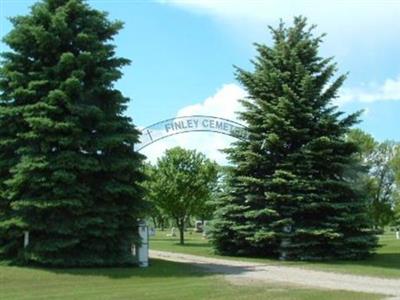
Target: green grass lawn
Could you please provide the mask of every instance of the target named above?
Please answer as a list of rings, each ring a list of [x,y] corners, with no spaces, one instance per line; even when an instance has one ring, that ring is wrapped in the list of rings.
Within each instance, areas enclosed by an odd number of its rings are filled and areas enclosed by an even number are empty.
[[[177,237],[166,237],[167,231],[162,232],[158,231],[155,237],[151,237],[150,244],[150,249],[184,253],[212,257],[245,260],[261,262],[265,262],[271,264],[279,264],[292,265],[322,270],[363,275],[375,276],[391,278],[400,278],[400,240],[396,240],[394,233],[388,232],[380,237],[380,244],[382,244],[375,255],[366,260],[358,261],[334,261],[321,263],[313,262],[282,262],[278,260],[268,259],[244,258],[220,256],[214,254],[211,245],[199,233],[185,234],[186,241],[186,245],[179,245]]]
[[[279,299],[283,300],[352,299],[356,300],[383,299],[379,295],[315,289],[271,283],[263,283],[238,285],[229,282],[220,275],[216,274],[210,274],[203,270],[190,265],[156,260],[152,260],[150,268],[57,269],[50,269],[19,267],[0,265],[0,300],[15,299],[97,299],[193,299]],[[400,277],[400,241],[394,240],[393,233],[382,235],[381,240],[383,247],[379,249],[378,254],[366,261],[356,262],[308,263],[282,262],[274,260],[247,258],[250,260],[278,264],[296,265],[312,268],[351,273],[372,275],[388,277]],[[158,232],[156,236],[151,239],[151,248],[155,249],[215,257],[221,257],[213,254],[210,244],[198,234],[187,235],[187,245],[179,246],[177,238],[166,237],[166,232]]]
[[[339,291],[330,291],[272,284],[237,285],[230,283],[218,275],[208,274],[203,270],[190,266],[177,263],[156,260],[152,260],[150,268],[116,268],[94,269],[47,269],[0,266],[0,300],[47,299],[93,299],[98,300],[107,299],[169,299],[173,300],[182,299],[253,299],[310,300],[314,299],[335,300],[352,299],[356,300],[383,299],[377,295]]]

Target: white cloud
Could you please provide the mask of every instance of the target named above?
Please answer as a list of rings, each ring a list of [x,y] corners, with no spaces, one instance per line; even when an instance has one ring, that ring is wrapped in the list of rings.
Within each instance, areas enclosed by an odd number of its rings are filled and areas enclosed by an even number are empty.
[[[382,54],[389,49],[395,54],[400,47],[399,41],[393,38],[400,32],[400,1],[382,0],[370,0],[366,1],[354,0],[332,0],[328,1],[314,0],[270,0],[266,1],[258,0],[247,1],[227,0],[158,0],[166,5],[171,5],[188,11],[192,13],[206,15],[222,24],[225,29],[231,30],[240,44],[257,41],[265,41],[267,25],[276,26],[280,19],[290,23],[294,16],[302,15],[308,17],[310,23],[318,24],[317,31],[329,33],[322,46],[323,55],[334,55],[339,62],[343,61],[345,68],[365,66],[366,71],[376,68],[384,69],[389,67],[385,65],[376,66],[372,63],[377,59],[382,62]],[[370,84],[366,86],[343,88],[335,104],[341,105],[351,102],[370,102],[396,100],[400,100],[400,77],[393,79],[387,79],[381,84]],[[376,75],[372,80],[377,81]],[[343,72],[349,71],[344,68]]]
[[[361,30],[365,31],[368,28],[380,28],[389,22],[393,25],[398,22],[393,23],[400,14],[400,4],[398,1],[382,0],[371,0],[367,1],[351,0],[344,1],[340,0],[320,1],[322,0],[277,0],[259,1],[215,0],[160,0],[161,3],[172,5],[197,13],[208,14],[217,18],[231,22],[237,22],[240,18],[241,23],[252,22],[274,22],[280,19],[290,19],[294,16],[299,15],[304,15],[311,18],[313,22],[317,22],[325,25],[330,23],[333,28],[339,29],[345,25],[351,25],[346,31]],[[380,23],[375,22],[379,19]],[[347,32],[341,32],[343,35]],[[363,27],[367,24],[367,28]]]
[[[241,105],[238,100],[246,97],[246,92],[242,88],[235,84],[226,84],[220,89],[212,96],[206,99],[201,103],[199,103],[185,107],[178,111],[177,116],[179,117],[183,116],[198,115],[210,115],[233,120],[238,122],[236,112],[241,110]]]
[[[176,146],[180,146],[187,149],[195,149],[205,154],[210,158],[221,164],[226,164],[227,162],[224,154],[218,150],[228,147],[231,142],[235,140],[233,137],[211,132],[191,132],[169,137],[158,141],[148,146],[141,151],[153,163],[164,153],[166,149]],[[246,95],[245,91],[237,85],[233,84],[226,84],[213,95],[202,102],[184,107],[178,111],[176,117],[196,115],[206,115],[224,118],[237,121],[236,112],[241,110],[239,99],[243,99]]]
[[[302,15],[309,18],[309,22],[318,25],[317,33],[329,33],[322,48],[327,55],[334,55],[338,58],[345,58],[352,54],[368,57],[379,55],[385,47],[392,48],[399,43],[392,38],[400,32],[400,1],[378,0],[361,1],[357,0],[332,0],[328,1],[314,0],[270,0],[266,1],[212,0],[160,0],[161,4],[172,5],[196,14],[206,15],[222,25],[225,30],[232,31],[232,36],[237,39],[239,44],[249,44],[256,41],[264,41],[267,36],[266,31],[268,25],[276,26],[280,19],[290,23],[294,16]]]
[[[379,85],[372,83],[365,87],[353,88],[344,88],[339,98],[335,102],[335,104],[340,105],[351,102],[361,102],[368,103],[380,101],[400,101],[400,75],[395,79],[388,79],[383,82],[383,84]]]

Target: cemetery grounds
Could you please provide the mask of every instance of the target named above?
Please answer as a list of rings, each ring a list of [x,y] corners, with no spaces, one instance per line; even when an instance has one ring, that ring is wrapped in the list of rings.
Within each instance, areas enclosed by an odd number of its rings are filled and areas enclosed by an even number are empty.
[[[171,261],[152,258],[150,268],[109,268],[75,269],[49,269],[29,267],[17,267],[4,264],[0,266],[0,299],[110,299],[266,299],[280,299],[284,300],[295,299],[320,299],[329,300],[358,299],[362,300],[375,299],[395,299],[382,294],[346,291],[342,290],[318,288],[284,282],[251,280],[240,279],[234,280],[228,278],[224,272],[212,271],[195,264]],[[151,250],[172,252],[177,255],[182,254],[195,255],[211,259],[221,259],[244,263],[259,263],[271,266],[285,266],[302,268],[306,271],[313,270],[385,278],[392,280],[400,279],[400,241],[396,240],[393,233],[387,233],[379,238],[383,245],[375,256],[365,261],[339,261],[327,263],[283,262],[275,260],[237,257],[222,257],[214,254],[210,245],[199,233],[186,233],[186,246],[178,245],[178,237],[167,237],[167,231],[162,232],[158,231],[150,241]]]

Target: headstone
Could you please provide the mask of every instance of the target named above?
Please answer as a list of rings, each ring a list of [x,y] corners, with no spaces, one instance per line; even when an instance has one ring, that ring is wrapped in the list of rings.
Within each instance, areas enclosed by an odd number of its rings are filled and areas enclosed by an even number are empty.
[[[202,234],[203,238],[206,238],[207,236],[207,228],[208,230],[207,225],[208,222],[206,221],[204,221],[203,226],[203,233]]]
[[[195,222],[195,232],[203,232],[203,222],[199,220]]]
[[[149,228],[149,236],[155,236],[156,232],[156,229],[154,227],[150,227],[152,228]]]
[[[399,229],[396,229],[396,239],[400,239],[400,233]]]
[[[171,228],[171,233],[166,235],[168,236],[166,237],[175,237],[176,235],[176,228],[174,227]]]

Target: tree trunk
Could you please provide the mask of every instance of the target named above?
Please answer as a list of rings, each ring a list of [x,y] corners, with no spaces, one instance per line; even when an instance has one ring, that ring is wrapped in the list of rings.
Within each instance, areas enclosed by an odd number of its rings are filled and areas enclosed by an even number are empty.
[[[180,244],[183,245],[184,245],[184,227],[185,223],[184,218],[178,218],[176,219],[178,230],[179,230],[180,240]]]
[[[183,226],[179,229],[180,233],[180,244],[183,245],[184,243],[184,228]]]
[[[153,216],[152,218],[153,224],[154,222],[154,227],[157,228],[158,228],[157,223],[157,218]]]
[[[164,218],[161,217],[160,220],[161,231],[164,231],[165,227],[164,221],[165,222]]]

